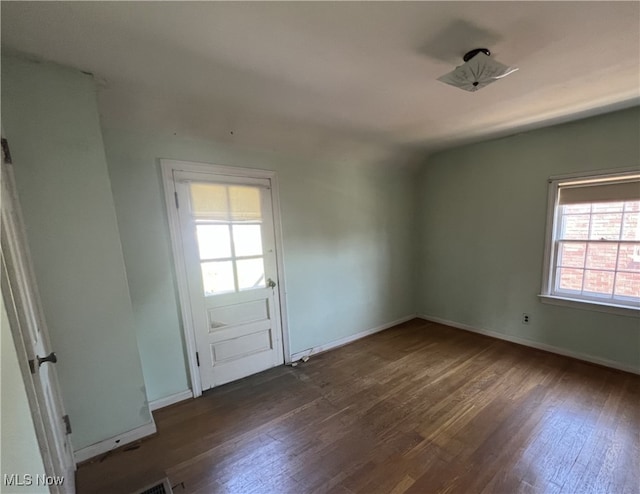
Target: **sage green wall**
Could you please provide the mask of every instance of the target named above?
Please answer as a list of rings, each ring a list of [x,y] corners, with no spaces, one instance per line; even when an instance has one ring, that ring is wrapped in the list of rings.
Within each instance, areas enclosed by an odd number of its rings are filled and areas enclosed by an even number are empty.
[[[2,123],[10,143],[19,197],[22,206],[33,263],[53,347],[59,358],[57,365],[65,405],[72,422],[74,447],[78,449],[148,423],[152,420],[147,406],[144,383],[134,329],[134,322],[98,116],[94,82],[92,78],[77,71],[46,63],[37,63],[10,57],[2,57]]]
[[[153,400],[187,389],[188,381],[183,350],[169,237],[158,157],[276,170],[279,178],[284,241],[284,253],[291,348],[295,353],[414,314],[412,257],[414,250],[414,186],[411,173],[406,169],[369,163],[343,162],[316,162],[312,159],[249,151],[209,141],[183,139],[173,136],[104,127],[103,132],[136,323],[136,327],[149,398]]]
[[[0,296],[0,374],[1,378],[0,399],[0,434],[2,439],[0,443],[0,493],[9,493],[18,491],[22,493],[40,493],[49,492],[48,488],[34,485],[22,487],[6,486],[4,482],[4,475],[18,474],[21,480],[25,474],[30,474],[35,481],[36,476],[45,473],[43,461],[38,444],[35,428],[32,418],[14,343],[3,299]]]
[[[421,246],[419,260],[421,283],[419,292],[418,313],[553,346],[640,369],[640,322],[637,318],[543,304],[538,299],[541,283],[547,203],[547,179],[551,176],[575,172],[640,166],[640,109],[636,108],[442,152],[429,158],[423,169],[419,185]],[[522,325],[521,318],[523,312],[531,314],[531,325]]]

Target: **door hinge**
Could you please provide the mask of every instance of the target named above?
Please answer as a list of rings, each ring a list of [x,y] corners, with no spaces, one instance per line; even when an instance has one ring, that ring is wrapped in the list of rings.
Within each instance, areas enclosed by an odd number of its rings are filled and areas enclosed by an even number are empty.
[[[28,361],[30,369],[31,374],[35,374],[36,370],[35,365],[35,360],[33,359],[29,359]]]
[[[1,138],[1,144],[4,162],[10,164],[12,164],[12,160],[10,151],[7,139],[5,138]]]
[[[199,354],[200,353],[196,352],[196,358],[198,368],[200,365]]]
[[[65,430],[66,434],[71,434],[72,432],[69,415],[64,415],[62,418],[63,421],[65,426]]]
[[[174,193],[176,208],[179,209],[179,201],[177,192],[174,192]]]

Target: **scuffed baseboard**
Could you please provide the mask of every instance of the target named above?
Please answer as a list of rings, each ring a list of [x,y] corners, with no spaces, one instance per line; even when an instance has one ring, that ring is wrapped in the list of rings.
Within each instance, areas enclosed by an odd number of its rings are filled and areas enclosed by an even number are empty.
[[[109,451],[156,433],[156,427],[155,422],[152,422],[134,429],[80,449],[74,452],[74,456],[77,463],[81,463],[94,457],[108,452]]]
[[[377,327],[362,331],[352,335],[301,351],[291,354],[291,361],[294,362],[304,357],[306,357],[340,347],[362,338],[390,328],[418,317],[414,314],[412,314],[399,319],[382,325]]]
[[[484,335],[525,346],[572,358],[607,367],[635,374],[640,374],[640,368],[624,364],[614,361],[578,352],[577,352],[527,339],[496,332],[444,319],[434,316],[418,314],[417,317],[424,320]]]

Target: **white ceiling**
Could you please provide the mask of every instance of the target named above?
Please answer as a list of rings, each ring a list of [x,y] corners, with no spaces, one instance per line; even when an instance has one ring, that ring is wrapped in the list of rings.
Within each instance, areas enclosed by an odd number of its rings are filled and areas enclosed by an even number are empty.
[[[260,129],[310,129],[324,136],[341,135],[386,145],[407,145],[432,149],[498,135],[638,104],[640,93],[640,2],[325,2],[2,2],[2,49],[15,50],[94,73],[101,84],[101,110],[103,118],[148,124],[163,118],[171,129],[171,119],[183,119],[182,127],[213,136],[257,122]],[[475,47],[488,47],[499,62],[520,67],[519,71],[473,94],[440,83],[435,79],[460,64],[463,53]]]

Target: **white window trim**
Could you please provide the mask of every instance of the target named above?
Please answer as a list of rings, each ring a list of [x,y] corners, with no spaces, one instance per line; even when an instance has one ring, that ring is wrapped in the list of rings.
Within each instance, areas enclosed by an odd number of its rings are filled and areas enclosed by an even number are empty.
[[[553,293],[552,287],[553,277],[553,257],[554,235],[557,225],[557,212],[556,208],[559,187],[562,183],[577,179],[604,179],[610,177],[621,177],[638,174],[638,168],[625,168],[612,170],[576,173],[549,177],[549,184],[547,206],[547,214],[543,266],[542,285],[539,297],[541,302],[549,304],[621,315],[640,318],[640,308],[616,304],[615,301],[610,302],[564,297]]]

